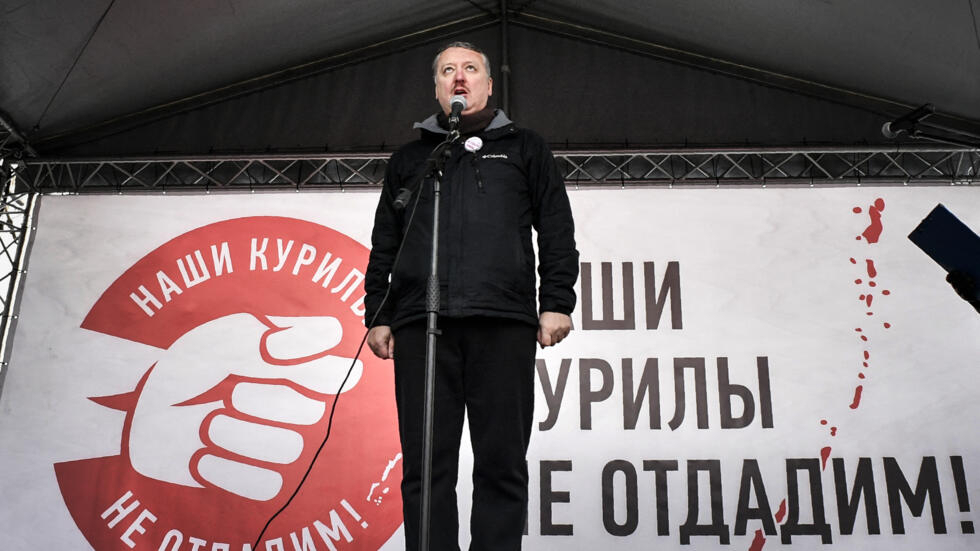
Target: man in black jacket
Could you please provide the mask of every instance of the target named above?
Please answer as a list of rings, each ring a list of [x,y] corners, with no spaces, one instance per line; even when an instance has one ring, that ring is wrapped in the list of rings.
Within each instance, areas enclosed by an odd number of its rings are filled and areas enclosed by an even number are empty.
[[[500,111],[487,106],[492,84],[487,56],[472,44],[455,42],[440,50],[433,64],[436,97],[443,111],[416,125],[422,136],[391,156],[375,218],[370,259],[366,277],[366,321],[373,323],[367,342],[377,357],[395,359],[396,397],[403,457],[402,489],[407,550],[418,548],[426,329],[426,282],[429,275],[432,209],[432,188],[425,162],[432,150],[447,137],[451,96],[462,95],[468,100],[460,122],[461,137],[450,148],[442,177],[439,237],[440,318],[436,368],[430,547],[431,551],[458,550],[458,518],[455,489],[464,409],[468,418],[474,457],[471,550],[519,550],[527,511],[527,450],[533,419],[535,340],[542,347],[558,344],[571,330],[570,314],[575,305],[574,284],[579,273],[573,222],[564,184],[544,139],[529,130],[518,128]],[[401,189],[414,189],[418,204],[397,210],[393,202]],[[540,285],[536,294],[532,227],[537,231]],[[401,241],[405,240],[397,265],[393,265]],[[390,295],[384,299],[390,281]]]

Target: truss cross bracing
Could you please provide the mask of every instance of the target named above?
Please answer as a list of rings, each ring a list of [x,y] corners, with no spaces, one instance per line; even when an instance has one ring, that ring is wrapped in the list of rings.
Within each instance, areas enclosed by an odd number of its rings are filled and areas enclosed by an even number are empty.
[[[556,158],[568,186],[642,185],[781,185],[922,184],[974,183],[980,179],[980,149],[933,148],[864,148],[675,149],[647,150],[557,151]],[[389,153],[362,154],[330,154],[83,159],[27,159],[19,170],[20,190],[37,193],[111,193],[280,189],[339,189],[380,185]]]

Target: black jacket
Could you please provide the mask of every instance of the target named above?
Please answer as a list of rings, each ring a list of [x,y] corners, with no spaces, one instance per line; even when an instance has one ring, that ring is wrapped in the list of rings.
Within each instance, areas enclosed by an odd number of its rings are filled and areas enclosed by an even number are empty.
[[[540,287],[537,298],[541,312],[549,311],[570,314],[575,305],[574,284],[578,275],[578,254],[575,248],[573,219],[563,181],[547,144],[534,132],[516,127],[500,110],[488,126],[475,135],[484,141],[479,151],[468,152],[461,142],[451,147],[441,186],[439,274],[440,284],[440,315],[453,317],[486,316],[522,320],[536,325],[538,316],[535,301],[535,257],[532,242],[532,226],[538,233]],[[431,266],[430,258],[433,196],[431,178],[425,179],[410,231],[406,229],[429,153],[446,137],[433,116],[414,127],[421,129],[421,139],[401,147],[389,160],[384,184],[376,212],[370,257],[365,282],[366,324],[378,313],[374,325],[398,326],[426,315],[426,284]],[[405,210],[394,210],[393,201],[403,187],[417,190]],[[379,314],[395,256],[406,230],[408,237],[391,279],[391,293]]]

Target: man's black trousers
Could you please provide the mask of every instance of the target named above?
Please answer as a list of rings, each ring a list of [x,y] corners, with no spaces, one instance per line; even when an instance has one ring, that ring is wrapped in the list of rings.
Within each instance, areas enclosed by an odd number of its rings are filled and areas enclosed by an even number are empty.
[[[437,340],[431,511],[430,551],[458,551],[458,519],[456,486],[464,408],[467,416],[474,458],[473,487],[473,506],[471,512],[471,551],[519,551],[526,518],[528,477],[526,457],[533,417],[536,327],[521,321],[488,317],[454,318],[440,317],[439,322],[440,335]],[[422,320],[397,329],[394,334],[395,385],[403,459],[402,490],[407,551],[417,551],[420,514],[426,329]]]

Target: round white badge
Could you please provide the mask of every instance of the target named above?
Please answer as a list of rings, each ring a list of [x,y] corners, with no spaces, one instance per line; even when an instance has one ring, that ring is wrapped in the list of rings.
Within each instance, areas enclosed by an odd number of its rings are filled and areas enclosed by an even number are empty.
[[[465,141],[464,146],[466,150],[472,153],[477,151],[481,149],[483,144],[482,139],[476,136],[472,136]]]

